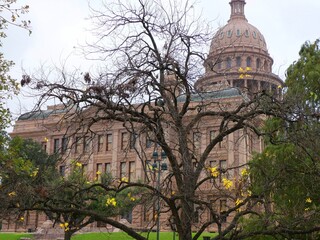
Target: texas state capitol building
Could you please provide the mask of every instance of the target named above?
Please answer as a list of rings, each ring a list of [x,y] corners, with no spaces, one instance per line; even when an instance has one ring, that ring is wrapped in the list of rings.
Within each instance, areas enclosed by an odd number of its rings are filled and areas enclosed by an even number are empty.
[[[216,98],[224,102],[231,102],[238,101],[244,97],[256,92],[263,90],[271,91],[275,94],[280,94],[279,86],[283,85],[282,80],[272,72],[273,59],[269,55],[264,37],[258,29],[249,23],[245,16],[245,0],[232,0],[230,4],[231,8],[231,15],[227,24],[216,33],[212,40],[208,56],[204,64],[206,74],[195,82],[195,88],[200,92],[204,93],[211,98]],[[48,153],[53,153],[59,151],[63,153],[67,151],[71,157],[82,154],[90,156],[83,166],[86,172],[92,179],[96,177],[96,172],[109,172],[115,177],[126,177],[130,180],[144,179],[145,173],[141,161],[133,150],[124,153],[124,147],[129,141],[128,134],[121,123],[116,123],[106,131],[96,128],[97,133],[90,148],[84,141],[81,145],[75,144],[69,149],[67,145],[67,140],[64,136],[65,130],[55,127],[66,110],[61,106],[50,106],[46,111],[27,113],[20,116],[15,125],[11,137],[20,136],[24,138],[31,138],[41,143]],[[237,132],[228,136],[211,154],[210,159],[214,159],[214,164],[225,167],[243,164],[250,160],[251,152],[261,152],[263,147],[260,139],[253,135],[240,139],[241,132]],[[153,217],[154,211],[151,206],[141,206],[124,216],[119,216],[118,219],[124,218],[137,228],[144,228],[150,225],[150,221],[154,221]],[[44,214],[29,214],[23,223],[10,222],[3,222],[2,231],[17,231],[25,229],[34,229],[40,226],[47,219]],[[204,124],[198,144],[206,146],[214,129],[220,123],[214,122]],[[153,150],[146,140],[145,152],[151,158]],[[68,165],[59,165],[59,171],[63,174],[68,171]],[[167,217],[163,213],[159,221],[167,221]],[[209,213],[205,213],[200,216],[210,218]],[[165,230],[169,227],[162,223],[161,228]],[[100,227],[97,222],[91,227]],[[220,207],[225,203],[221,202]]]

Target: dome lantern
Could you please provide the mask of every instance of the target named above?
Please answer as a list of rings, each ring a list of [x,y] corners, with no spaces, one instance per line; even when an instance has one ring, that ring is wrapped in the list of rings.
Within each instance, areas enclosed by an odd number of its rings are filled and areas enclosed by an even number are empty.
[[[244,7],[246,3],[245,0],[231,0],[231,2],[229,3],[231,6],[231,14],[230,19],[229,21],[236,18],[240,19],[239,18],[243,19],[247,21],[245,17],[244,11]]]

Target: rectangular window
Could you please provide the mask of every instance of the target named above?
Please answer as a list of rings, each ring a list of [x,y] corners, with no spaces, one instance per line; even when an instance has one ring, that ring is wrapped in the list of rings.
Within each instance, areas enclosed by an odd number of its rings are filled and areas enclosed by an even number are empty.
[[[219,148],[226,148],[227,144],[226,138],[225,136],[222,140],[222,141],[219,142]]]
[[[96,177],[97,181],[99,181],[100,183],[101,179],[101,175],[103,170],[102,169],[102,163],[97,163],[96,166]]]
[[[111,163],[105,163],[105,173],[107,174],[111,174]]]
[[[220,160],[219,163],[219,168],[222,170],[226,170],[227,168],[227,161],[225,160]]]
[[[45,151],[47,151],[47,142],[42,142],[41,145],[42,145],[42,149]]]
[[[112,138],[112,134],[107,134],[106,137],[107,141],[106,142],[106,151],[111,151],[112,149],[112,140],[113,142]]]
[[[200,216],[199,216],[200,214],[199,213],[200,209],[199,205],[195,204],[194,205],[193,219],[193,223],[199,223]]]
[[[215,167],[219,167],[217,165],[217,161],[215,160],[211,160],[210,159],[209,164],[211,168]],[[212,178],[211,177],[210,182],[214,182],[214,179]]]
[[[152,219],[153,208],[152,206],[149,206],[149,204],[147,204],[143,206],[143,221],[146,222],[150,222]]]
[[[86,176],[88,172],[88,165],[86,164],[82,164],[82,174]]]
[[[129,182],[131,182],[135,181],[136,175],[135,163],[136,162],[133,161],[129,162]]]
[[[80,147],[81,149],[81,137],[76,137],[75,144],[75,153],[80,153],[81,152]]]
[[[151,148],[152,147],[152,143],[153,143],[149,136],[146,136],[146,148]]]
[[[82,148],[82,152],[84,153],[88,152],[88,146],[87,141],[88,143],[88,137],[83,137]]]
[[[227,202],[224,198],[223,200],[220,200],[220,212],[223,212],[227,210]]]
[[[68,145],[68,138],[67,137],[63,137],[62,140],[62,153],[65,153],[67,151]]]
[[[227,211],[227,200],[220,200],[220,214],[226,211]],[[223,224],[225,221],[226,223],[226,219],[225,215],[222,219]]]
[[[215,131],[212,130],[209,132],[210,136],[209,135],[210,142],[214,140],[215,138]]]
[[[248,141],[247,139],[248,152],[251,153],[253,152],[253,147],[254,143],[253,139],[253,135],[248,134],[247,137]]]
[[[201,133],[197,132],[195,133],[193,133],[193,144],[195,153],[199,153],[200,152],[201,144]]]
[[[98,136],[97,151],[100,152],[103,150],[104,138],[104,136],[102,135],[98,135]]]
[[[143,179],[147,182],[151,179],[152,173],[153,172],[155,172],[151,170],[153,170],[151,160],[146,160],[145,163],[145,179]]]
[[[209,163],[210,167],[217,167],[217,161],[215,160],[210,160]]]
[[[121,150],[125,150],[128,146],[128,133],[126,132],[122,132],[121,135]]]
[[[217,206],[215,205],[217,205],[215,200],[212,200],[213,196],[209,196],[210,206],[211,204],[212,210],[211,212],[210,210],[210,221],[213,221],[214,219],[214,214],[217,210]]]
[[[59,172],[60,176],[64,177],[65,175],[65,171],[66,167],[64,165],[60,165],[62,166],[59,166]]]
[[[223,178],[227,178],[227,173],[225,172],[227,169],[227,161],[225,160],[220,160],[219,163],[219,169],[222,171],[219,173],[222,173],[218,176],[220,176],[220,181],[221,183]]]
[[[150,131],[146,133],[146,148],[151,148],[154,144],[155,141],[153,140],[155,139],[154,134]]]
[[[136,142],[138,135],[135,133],[131,133],[130,136],[130,149],[134,149],[136,144]]]
[[[88,153],[89,151],[89,145],[90,141],[89,143],[89,137],[83,137],[83,153]]]
[[[60,139],[54,139],[54,153],[59,153],[60,147]]]
[[[126,162],[121,162],[120,165],[120,179],[124,178],[125,176],[126,178]]]

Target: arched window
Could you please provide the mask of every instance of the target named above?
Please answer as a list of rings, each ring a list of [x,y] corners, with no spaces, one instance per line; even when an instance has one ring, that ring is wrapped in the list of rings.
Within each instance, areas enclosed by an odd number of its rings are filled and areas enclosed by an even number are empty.
[[[241,67],[241,57],[239,56],[237,57],[236,58],[236,65],[237,67]]]
[[[228,57],[226,61],[226,66],[227,68],[231,68],[232,66],[232,61],[230,57]]]
[[[246,62],[247,67],[251,67],[251,57],[247,57]]]
[[[256,61],[256,68],[259,69],[260,69],[261,65],[260,67],[261,63],[261,62],[259,58],[257,58]]]
[[[217,67],[220,71],[221,67],[221,62],[220,60],[217,64]]]
[[[264,70],[267,71],[268,71],[268,64],[266,60],[264,63]]]
[[[253,32],[253,36],[256,40],[257,36],[257,35],[255,31]]]

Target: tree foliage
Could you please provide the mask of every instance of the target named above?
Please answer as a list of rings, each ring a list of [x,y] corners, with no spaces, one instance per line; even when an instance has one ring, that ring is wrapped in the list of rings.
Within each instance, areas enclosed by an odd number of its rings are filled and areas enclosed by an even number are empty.
[[[96,220],[94,216],[89,217],[87,212],[94,211],[99,216],[116,216],[125,212],[128,208],[132,208],[139,200],[135,198],[136,192],[123,191],[118,195],[115,189],[110,187],[108,196],[105,194],[105,189],[100,186],[110,186],[111,177],[106,175],[102,176],[104,185],[98,182],[92,181],[84,174],[80,164],[75,162],[67,176],[63,177],[58,172],[56,166],[58,159],[58,155],[49,155],[43,150],[41,145],[29,139],[14,138],[10,143],[7,150],[1,154],[1,192],[0,197],[2,202],[1,209],[1,218],[6,220],[6,217],[12,218],[17,221],[23,221],[25,211],[32,210],[42,210],[55,224],[59,224],[65,231],[66,239],[70,239],[70,235]],[[84,213],[72,211],[74,208],[82,209]],[[110,199],[114,200],[110,204]]]
[[[314,42],[306,42],[301,48],[299,54],[300,58],[289,67],[287,71],[287,79],[286,83],[288,87],[287,95],[288,101],[290,101],[296,105],[296,113],[300,110],[304,111],[304,114],[311,115],[319,114],[319,98],[320,94],[319,90],[320,78],[320,67],[319,62],[320,58],[319,43],[319,39]]]
[[[300,58],[289,67],[287,73],[287,89],[284,97],[283,104],[285,111],[281,118],[273,118],[268,120],[265,125],[267,135],[265,139],[267,146],[263,153],[257,155],[251,163],[252,183],[252,192],[263,197],[263,205],[266,210],[263,215],[256,216],[254,225],[267,235],[273,235],[269,228],[277,229],[279,236],[286,238],[295,236],[301,239],[314,239],[320,237],[313,233],[319,231],[319,192],[320,188],[319,181],[320,162],[319,141],[320,128],[318,111],[319,107],[319,75],[319,39],[313,43],[306,42],[299,52]]]
[[[4,55],[0,51],[0,129],[2,130],[6,128],[10,122],[10,111],[5,107],[5,103],[4,101],[14,94],[17,94],[19,89],[18,84],[9,74],[10,67],[12,67],[14,63],[11,61],[5,59]],[[16,0],[1,0],[0,3],[0,47],[2,47],[2,39],[7,37],[5,32],[8,27],[12,26],[24,28],[29,30],[29,33],[31,33],[30,26],[30,21],[22,19],[21,15],[28,13],[29,7],[28,5],[22,6],[16,6]],[[1,133],[0,137],[2,137]]]
[[[64,231],[66,240],[69,240],[73,234],[89,224],[101,218],[112,217],[123,214],[140,202],[137,196],[141,196],[142,192],[138,192],[133,189],[125,189],[126,182],[113,182],[112,177],[102,173],[101,177],[102,181],[92,180],[83,172],[82,166],[79,162],[74,161],[66,176],[61,176],[56,167],[59,159],[58,155],[48,155],[40,144],[30,139],[23,139],[18,137],[11,140],[7,149],[1,153],[0,159],[1,169],[0,173],[1,185],[0,199],[2,203],[0,211],[1,214],[0,219],[11,219],[22,223],[25,219],[25,212],[31,210],[36,210],[44,212],[55,225],[59,225]],[[118,192],[118,188],[122,185],[122,190]]]
[[[47,154],[40,145],[32,140],[24,140],[20,138],[14,138],[9,142],[9,146],[1,152],[0,158],[1,170],[0,168],[1,186],[1,217],[13,215],[15,217],[20,214],[19,210],[29,204],[34,197],[35,192],[32,190],[39,188],[43,182],[53,178],[52,176],[55,172],[55,165],[56,159],[52,156],[48,156]]]

